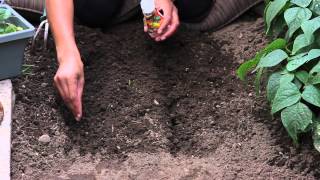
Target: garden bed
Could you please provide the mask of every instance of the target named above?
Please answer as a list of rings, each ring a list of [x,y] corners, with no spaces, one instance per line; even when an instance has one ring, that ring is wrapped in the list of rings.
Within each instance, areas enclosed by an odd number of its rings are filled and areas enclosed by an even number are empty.
[[[256,98],[254,93],[236,78],[235,70],[244,60],[251,57],[266,44],[262,20],[248,15],[229,26],[215,33],[200,33],[181,30],[175,37],[164,43],[154,43],[143,33],[140,21],[134,21],[113,28],[104,33],[81,26],[76,25],[77,39],[85,64],[86,83],[84,99],[84,117],[82,122],[78,123],[74,121],[70,113],[66,110],[52,85],[52,80],[57,67],[54,48],[51,40],[50,51],[44,51],[39,46],[33,55],[27,47],[26,63],[35,66],[32,70],[33,75],[27,75],[14,81],[15,91],[17,95],[13,125],[12,164],[13,179],[77,179],[140,179],[206,179],[210,178],[225,179],[247,179],[258,176],[262,179],[297,178],[319,179],[320,156],[308,141],[296,149],[282,126],[281,121],[271,117],[268,106],[262,98]],[[50,143],[40,143],[37,138],[47,133],[50,137]]]

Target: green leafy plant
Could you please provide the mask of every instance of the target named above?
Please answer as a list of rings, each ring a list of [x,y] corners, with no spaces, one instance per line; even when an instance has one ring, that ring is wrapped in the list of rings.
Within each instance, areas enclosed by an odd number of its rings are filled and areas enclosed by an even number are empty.
[[[11,11],[8,9],[4,8],[0,8],[0,35],[6,34],[23,30],[23,28],[15,25],[9,22],[9,18],[12,17]]]
[[[314,147],[320,152],[320,121],[319,117],[320,113],[320,30],[320,0],[267,0],[264,16],[267,36],[268,35],[275,39],[262,50],[252,59],[247,61],[240,66],[237,71],[238,76],[242,81],[246,80],[247,74],[254,71],[257,74],[255,82],[256,89],[259,94],[262,75],[268,75],[268,81],[266,86],[267,98],[271,105],[271,113],[274,115],[280,115],[283,124],[295,144],[299,145],[299,135],[302,133],[312,132],[313,136]]]

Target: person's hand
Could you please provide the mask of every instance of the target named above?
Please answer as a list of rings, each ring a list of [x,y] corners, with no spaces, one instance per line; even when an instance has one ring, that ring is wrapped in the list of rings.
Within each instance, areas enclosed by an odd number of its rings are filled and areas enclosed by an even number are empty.
[[[84,83],[84,77],[83,64],[81,60],[80,54],[77,48],[73,48],[77,50],[66,51],[58,53],[59,68],[54,78],[54,83],[60,94],[62,98],[66,104],[72,112],[76,120],[80,121],[82,117],[82,98]]]
[[[174,4],[173,4],[172,0],[155,0],[155,4],[158,11],[159,9],[162,13],[163,11],[163,20],[160,27],[155,35],[151,37],[156,41],[163,41],[165,40],[174,34],[178,28],[180,24],[178,13],[178,11]],[[144,29],[146,33],[148,31],[148,27],[145,26]]]

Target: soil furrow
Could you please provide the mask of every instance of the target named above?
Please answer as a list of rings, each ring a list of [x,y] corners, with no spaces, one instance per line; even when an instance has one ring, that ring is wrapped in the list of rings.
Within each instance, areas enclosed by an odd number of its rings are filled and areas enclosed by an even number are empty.
[[[79,123],[73,121],[70,112],[66,110],[52,85],[52,80],[56,70],[54,46],[51,38],[48,52],[43,50],[40,44],[32,56],[28,47],[26,53],[26,63],[34,65],[31,75],[20,77],[14,81],[17,98],[13,127],[12,171],[13,179],[68,179],[94,178],[99,179],[157,179],[311,179],[319,177],[319,157],[308,142],[300,148],[295,148],[279,122],[274,120],[269,116],[268,106],[263,99],[255,99],[254,94],[246,89],[235,76],[235,69],[245,59],[251,58],[257,50],[263,47],[266,41],[261,28],[262,21],[250,16],[245,16],[241,21],[214,33],[189,32],[183,29],[173,38],[163,43],[154,43],[142,30],[140,21],[127,23],[108,30],[104,34],[99,31],[76,25],[77,41],[85,64],[86,84],[84,98],[84,119]],[[38,138],[44,134],[50,135],[50,142],[46,144],[39,143]]]

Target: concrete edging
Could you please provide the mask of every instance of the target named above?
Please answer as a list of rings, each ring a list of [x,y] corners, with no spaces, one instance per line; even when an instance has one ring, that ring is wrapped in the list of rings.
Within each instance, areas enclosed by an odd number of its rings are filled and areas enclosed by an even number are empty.
[[[11,133],[12,115],[12,111],[14,103],[12,84],[10,80],[3,80],[5,81],[0,81],[0,100],[4,110],[4,117],[2,122],[0,125],[0,168],[0,174],[1,180],[10,180],[10,172],[11,150]]]

